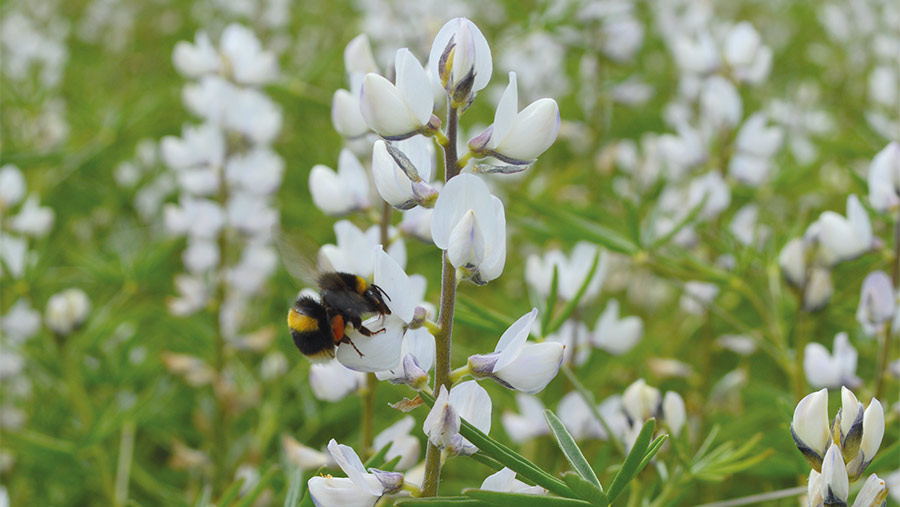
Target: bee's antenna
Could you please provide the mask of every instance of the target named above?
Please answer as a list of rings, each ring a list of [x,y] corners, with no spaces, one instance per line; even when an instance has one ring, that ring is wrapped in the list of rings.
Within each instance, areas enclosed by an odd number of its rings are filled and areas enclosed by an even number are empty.
[[[374,284],[370,285],[379,293],[385,297],[390,301],[392,301],[391,300],[390,296],[386,294],[386,292],[379,286]]]

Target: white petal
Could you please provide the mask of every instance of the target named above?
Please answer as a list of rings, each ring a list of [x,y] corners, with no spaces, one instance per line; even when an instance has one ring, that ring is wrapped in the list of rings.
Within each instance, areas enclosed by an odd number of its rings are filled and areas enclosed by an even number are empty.
[[[485,236],[473,211],[469,209],[453,229],[449,238],[449,244],[447,249],[448,259],[454,267],[459,268],[470,265],[478,266],[482,263],[485,253]]]
[[[433,107],[433,96],[427,74],[421,65],[408,49],[402,47],[397,53],[395,61],[397,89],[405,101],[409,111],[419,123],[420,126],[426,124],[430,119]]]
[[[347,343],[342,343],[338,346],[336,357],[345,366],[356,371],[373,372],[387,370],[397,365],[400,360],[400,354],[403,336],[403,323],[398,319],[392,316],[385,316],[383,319],[385,331],[374,334],[370,337],[365,337],[355,330],[348,329],[347,336],[357,348]],[[376,317],[364,321],[362,324],[374,332],[381,329],[382,317]]]
[[[367,35],[363,33],[357,36],[350,41],[345,48],[343,55],[346,71],[348,74],[361,73],[377,73],[378,70],[369,40]]]
[[[558,105],[554,99],[544,98],[534,102],[517,114],[513,123],[506,135],[494,148],[496,152],[518,160],[529,161],[537,158],[553,144],[558,135],[561,125]]]
[[[441,191],[435,204],[431,225],[432,237],[436,246],[444,250],[448,248],[451,231],[467,212],[472,209],[477,217],[489,217],[495,210],[487,185],[477,176],[470,174],[460,174],[450,180]]]
[[[450,403],[459,415],[462,418],[484,433],[488,435],[491,425],[491,411],[492,405],[491,400],[486,391],[475,380],[470,380],[459,384],[453,387],[449,394],[449,399]]]
[[[675,437],[678,436],[685,422],[686,416],[685,405],[681,396],[677,393],[672,391],[667,391],[663,399],[663,411],[664,419]]]
[[[483,281],[489,281],[497,278],[501,275],[505,265],[506,253],[506,228],[505,213],[502,201],[495,196],[491,196],[491,202],[493,206],[493,210],[486,223],[488,227],[492,226],[490,231],[486,237],[485,255],[483,261],[479,267],[480,277]]]
[[[308,489],[314,503],[318,507],[373,507],[380,495],[373,495],[364,490],[359,489],[349,478],[336,478],[328,476],[316,476],[309,479],[308,484]],[[368,475],[366,483],[372,483],[373,488],[378,481],[373,475]]]
[[[359,97],[344,89],[337,89],[334,94],[332,100],[331,117],[333,126],[338,133],[347,138],[355,138],[364,135],[369,129],[367,124],[360,111],[359,102]]]
[[[803,365],[807,380],[812,387],[819,388],[835,388],[839,386],[841,382],[840,376],[827,349],[821,343],[809,343],[805,348]]]
[[[826,501],[830,498],[838,499],[846,502],[849,495],[849,481],[846,469],[838,445],[832,445],[829,449],[825,456],[822,467],[822,496]]]
[[[516,389],[526,393],[533,394],[539,392],[556,376],[562,363],[564,348],[562,344],[555,342],[526,344],[512,363],[500,369],[495,368],[494,375],[512,386]]]
[[[870,402],[864,413],[863,426],[863,434],[860,449],[864,454],[866,460],[871,460],[878,451],[884,435],[884,421],[885,419],[883,407],[877,399],[873,398]]]
[[[412,319],[416,303],[410,290],[410,281],[408,276],[396,261],[387,254],[379,247],[375,254],[374,277],[374,283],[384,290],[389,298],[385,302],[393,314],[405,323],[409,323]]]
[[[342,444],[338,444],[335,439],[331,439],[327,447],[337,463],[358,488],[368,491],[371,495],[379,495],[383,492],[381,488],[370,486],[364,478],[367,472],[357,453],[350,447]]]
[[[407,342],[407,351],[416,358],[421,368],[427,372],[433,366],[435,358],[435,338],[425,327],[407,331],[405,338]]]
[[[494,373],[512,363],[518,356],[524,347],[538,313],[538,309],[534,308],[531,311],[521,317],[508,328],[503,334],[495,347],[494,352],[499,352],[500,356],[494,366]]]
[[[365,76],[361,89],[360,110],[369,127],[380,135],[388,137],[406,134],[419,129],[422,125],[410,112],[403,97],[395,86],[385,78],[377,74],[370,73]]]
[[[494,119],[493,129],[489,146],[495,148],[504,141],[512,128],[517,116],[518,110],[517,85],[517,77],[515,72],[509,72],[509,83],[502,96],[498,104]]]

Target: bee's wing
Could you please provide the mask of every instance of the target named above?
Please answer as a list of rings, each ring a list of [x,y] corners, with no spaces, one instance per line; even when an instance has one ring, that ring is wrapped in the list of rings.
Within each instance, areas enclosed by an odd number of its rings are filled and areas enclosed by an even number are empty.
[[[287,271],[297,282],[306,287],[316,288],[320,270],[316,266],[315,255],[299,247],[301,245],[306,245],[318,252],[319,244],[304,234],[294,233],[290,237],[281,229],[274,231],[277,247],[283,263]],[[325,257],[320,255],[320,259]]]

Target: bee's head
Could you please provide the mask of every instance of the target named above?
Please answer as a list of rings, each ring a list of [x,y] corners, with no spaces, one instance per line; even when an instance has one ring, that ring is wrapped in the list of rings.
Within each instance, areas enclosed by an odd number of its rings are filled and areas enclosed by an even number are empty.
[[[378,312],[386,315],[390,315],[391,311],[385,303],[384,298],[390,299],[390,297],[378,286],[374,284],[369,284],[364,294],[370,301],[374,302]]]

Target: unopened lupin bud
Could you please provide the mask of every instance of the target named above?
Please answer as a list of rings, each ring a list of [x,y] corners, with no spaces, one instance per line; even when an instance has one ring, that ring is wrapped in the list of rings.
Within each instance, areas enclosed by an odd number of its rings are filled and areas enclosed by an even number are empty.
[[[489,45],[481,32],[473,22],[466,18],[454,18],[446,23],[436,35],[429,57],[429,70],[449,95],[452,107],[465,110],[474,98],[475,94],[486,86],[492,74],[492,59]]]
[[[842,401],[842,406],[838,416],[839,427],[840,431],[839,436],[843,458],[847,462],[851,461],[857,454],[862,436],[864,411],[862,406],[858,401],[854,394],[847,387],[842,387],[841,391]]]
[[[800,401],[795,409],[790,429],[796,445],[807,460],[811,467],[817,471],[822,471],[822,460],[831,441],[831,432],[829,427],[827,407],[828,391],[824,388],[819,391],[809,394]]]
[[[888,490],[884,480],[880,479],[876,474],[871,474],[866,481],[857,496],[852,507],[880,507],[884,505],[888,494]]]
[[[396,76],[396,85],[376,73],[368,73],[363,80],[361,89],[360,110],[370,128],[386,139],[393,140],[406,139],[426,130],[434,128],[436,117],[432,116],[433,99],[429,82],[424,69],[408,49],[404,48],[397,51],[395,64]]]
[[[86,293],[80,289],[70,288],[54,295],[48,300],[45,316],[46,325],[58,335],[64,336],[69,334],[84,323],[90,310],[90,301]]]
[[[822,467],[822,496],[825,506],[841,506],[846,507],[849,494],[849,479],[839,450],[833,445],[826,453]]]

